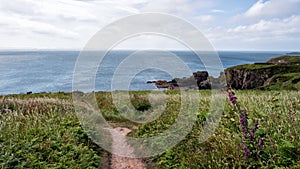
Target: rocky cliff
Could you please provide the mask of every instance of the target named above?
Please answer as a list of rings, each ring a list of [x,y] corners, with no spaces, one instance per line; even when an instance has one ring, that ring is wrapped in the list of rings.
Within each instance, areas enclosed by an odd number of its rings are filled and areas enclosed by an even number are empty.
[[[173,90],[174,89],[180,89],[178,88],[185,89],[196,89],[194,90],[200,89],[198,90],[205,89],[210,89],[211,87],[211,85],[208,79],[208,72],[206,71],[200,71],[192,73],[194,74],[192,75],[194,76],[181,78],[176,78],[170,81],[163,80],[151,81],[146,82],[149,83],[153,83],[155,84],[157,88],[165,88]]]
[[[292,89],[297,89],[299,85],[297,80],[300,73],[300,56],[282,56],[280,57],[271,59],[265,63],[261,63],[241,65],[232,67],[225,70],[225,73],[227,82],[227,86],[236,89],[253,89],[257,88],[264,89],[271,89],[289,87]],[[291,83],[288,82],[293,82]]]
[[[154,83],[157,88],[180,89],[193,89],[197,90],[207,89],[211,89],[214,84],[213,88],[229,87],[233,89],[262,89],[266,90],[281,89],[287,89],[300,90],[300,56],[282,56],[280,57],[273,58],[264,63],[260,63],[240,65],[229,68],[225,70],[225,76],[222,71],[218,78],[210,77],[207,71],[202,71],[194,72],[191,77],[177,78],[170,81],[163,80],[153,81],[149,81],[146,83]]]

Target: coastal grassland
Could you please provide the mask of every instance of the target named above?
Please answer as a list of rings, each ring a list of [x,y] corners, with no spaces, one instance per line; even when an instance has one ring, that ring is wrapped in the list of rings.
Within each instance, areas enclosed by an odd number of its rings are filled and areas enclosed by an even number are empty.
[[[73,107],[70,101],[65,99],[65,94],[59,93],[54,94],[17,95],[7,96],[0,98],[0,168],[97,168],[100,164],[100,155],[102,150],[89,139],[81,127],[73,111]]]
[[[252,90],[250,91],[240,91],[236,92],[241,107],[248,112],[250,125],[253,125],[255,119],[259,120],[259,127],[257,132],[259,136],[263,138],[264,143],[263,150],[260,155],[260,160],[251,166],[259,166],[263,168],[274,168],[278,167],[299,168],[300,166],[300,112],[300,92],[296,91],[264,92],[262,91]],[[241,141],[241,133],[239,117],[233,110],[233,106],[227,100],[221,120],[214,134],[205,142],[198,140],[202,133],[202,127],[208,113],[210,100],[209,96],[202,96],[200,107],[193,129],[180,143],[168,151],[151,159],[158,165],[158,168],[240,168],[238,167],[246,168],[248,164],[244,156]],[[172,124],[178,112],[174,109],[169,108],[160,118],[153,122],[140,126],[138,130],[134,133],[135,137],[149,137],[162,132]]]
[[[261,88],[265,90],[299,90],[300,88],[300,73],[299,72],[295,73],[277,74],[271,77],[271,78],[267,80],[266,85],[262,87]]]
[[[283,72],[286,73],[300,72],[300,66],[297,64],[277,64],[261,63],[258,63],[254,64],[247,64],[235,66],[228,68],[228,70],[232,69],[236,69],[240,70],[249,71],[264,72],[264,71],[269,69],[271,71],[272,75],[283,73]]]
[[[267,61],[269,63],[285,63],[287,64],[300,63],[300,56],[282,56],[274,58],[273,58]]]
[[[91,141],[81,126],[74,111],[71,93],[48,93],[24,95],[10,95],[0,97],[0,168],[89,168],[108,167],[109,160],[105,160],[105,151]],[[249,125],[253,124],[255,119],[260,120],[256,134],[263,138],[264,146],[257,164],[264,168],[274,168],[279,167],[300,168],[300,91],[270,91],[246,90],[244,91],[235,91],[241,108],[247,111],[249,116]],[[192,91],[200,93],[199,109],[196,113],[196,120],[191,132],[176,146],[164,153],[146,160],[150,163],[151,167],[164,168],[244,168],[248,165],[241,146],[241,133],[239,116],[227,99],[219,124],[214,133],[204,142],[198,140],[202,133],[203,124],[206,119],[211,107],[211,91]],[[95,92],[98,105],[103,116],[113,127],[122,126],[135,129],[129,135],[133,137],[153,137],[169,128],[177,118],[181,105],[180,91],[129,91],[130,102],[137,111],[131,111],[127,105],[116,107],[116,102],[110,92]],[[127,92],[120,91],[121,96]],[[158,142],[148,146],[155,146]],[[224,98],[228,97],[224,93]]]

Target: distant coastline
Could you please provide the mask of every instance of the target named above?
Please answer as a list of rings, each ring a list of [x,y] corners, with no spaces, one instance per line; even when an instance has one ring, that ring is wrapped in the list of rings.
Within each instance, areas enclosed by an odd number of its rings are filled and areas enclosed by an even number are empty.
[[[300,90],[300,55],[296,56],[292,56],[288,54],[270,59],[266,62],[238,65],[225,69],[224,72],[221,72],[219,77],[215,78],[209,75],[207,71],[202,71],[194,72],[192,76],[188,77],[171,79],[171,81],[162,80],[154,81],[149,81],[146,83],[151,83],[155,84],[157,88],[165,88],[170,90],[183,89],[187,89],[202,90],[216,88],[229,88],[241,90],[246,89],[274,90],[280,90],[284,89],[289,90]],[[294,55],[298,54],[298,52],[293,52]]]
[[[0,51],[0,70],[5,73],[0,74],[0,95],[24,93],[31,92],[35,93],[46,92],[56,92],[60,91],[65,92],[72,92],[72,82],[74,67],[79,51],[46,51],[42,50],[32,51],[18,51]],[[258,62],[264,62],[271,58],[288,53],[281,51],[218,51],[220,58],[225,69],[233,66]],[[112,51],[104,60],[97,73],[96,86],[95,91],[112,91],[110,84],[114,70],[125,57],[133,51],[122,50],[120,51]],[[148,72],[143,72],[137,75],[137,76],[132,82],[129,90],[154,90],[157,88],[152,84],[146,84],[147,81],[152,80],[160,80],[158,79],[172,80],[173,78],[166,73],[155,70],[151,70]],[[191,52],[187,51],[171,51],[180,57],[190,68],[192,72],[204,71],[205,67],[202,63],[200,59]]]

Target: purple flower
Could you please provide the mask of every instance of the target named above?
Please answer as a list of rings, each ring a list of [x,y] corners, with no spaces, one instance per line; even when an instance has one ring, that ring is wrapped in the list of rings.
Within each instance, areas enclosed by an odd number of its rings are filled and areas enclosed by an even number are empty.
[[[255,123],[255,125],[252,129],[251,134],[251,138],[254,139],[256,130],[258,129],[258,120],[256,120]]]
[[[250,155],[250,151],[249,153],[248,149],[242,141],[243,151],[244,149],[244,153],[248,158]]]
[[[248,116],[246,112],[247,111],[243,111],[240,115],[240,122],[242,129],[242,131],[244,138],[248,138]]]
[[[228,97],[230,101],[233,105],[236,105],[236,100],[237,98],[233,96],[232,92],[229,91],[228,93]]]
[[[242,111],[242,114],[245,120],[245,123],[246,121],[248,126],[248,113],[247,115],[246,111]]]
[[[251,135],[251,139],[254,139],[255,138],[255,134],[252,130]]]
[[[247,136],[247,129],[245,125],[245,122],[242,116],[240,116],[240,122],[242,127],[242,131],[245,139]]]
[[[248,165],[248,159],[253,159],[257,161],[260,157],[259,158],[259,153],[262,149],[263,147],[263,141],[261,138],[255,139],[255,132],[257,131],[258,127],[258,120],[255,120],[255,122],[254,126],[250,128],[248,125],[248,120],[249,118],[247,113],[245,110],[241,110],[240,106],[238,104],[237,99],[234,95],[234,93],[229,90],[228,93],[228,97],[230,101],[235,107],[239,114],[242,136],[243,135],[241,142],[241,143],[245,157],[246,162]],[[253,148],[257,146],[257,150],[254,149],[256,148]],[[256,141],[259,140],[259,142]]]

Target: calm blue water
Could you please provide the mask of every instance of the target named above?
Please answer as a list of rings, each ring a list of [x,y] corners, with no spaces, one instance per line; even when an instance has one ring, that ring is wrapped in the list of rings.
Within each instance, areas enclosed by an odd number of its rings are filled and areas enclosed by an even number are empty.
[[[11,94],[25,93],[29,91],[36,92],[54,92],[63,91],[68,92],[72,91],[72,83],[74,67],[79,53],[78,51],[7,51],[0,51],[0,95]],[[105,91],[111,90],[111,80],[115,71],[118,66],[132,51],[112,51],[106,55],[104,59],[101,63],[98,70],[95,85],[95,89]],[[258,62],[264,62],[270,58],[285,54],[287,52],[226,52],[222,51],[218,52],[224,68],[227,68],[236,65]],[[146,80],[165,79],[169,80],[173,78],[168,74],[159,70],[153,69],[148,69],[137,74],[135,78],[131,81],[130,90],[156,89],[152,84],[146,84]],[[175,54],[187,64],[192,71],[196,71],[205,70],[205,68],[200,60],[194,53],[186,51],[178,51],[176,52],[171,52]]]

